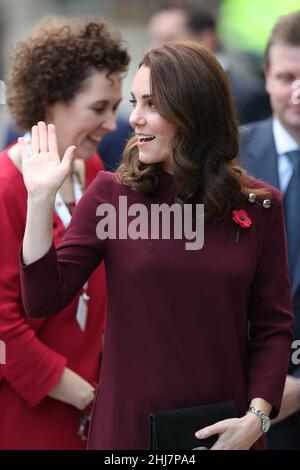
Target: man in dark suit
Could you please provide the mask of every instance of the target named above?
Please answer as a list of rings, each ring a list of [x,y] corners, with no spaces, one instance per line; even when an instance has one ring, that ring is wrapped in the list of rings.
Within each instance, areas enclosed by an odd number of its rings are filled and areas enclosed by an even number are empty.
[[[222,51],[217,31],[216,21],[210,12],[199,7],[187,6],[181,7],[180,6],[159,9],[150,19],[149,24],[149,31],[154,47],[158,47],[167,42],[179,40],[193,40],[198,42],[214,53],[223,67],[226,73],[230,83],[240,123],[246,123],[266,118],[271,115],[271,109],[268,95],[264,89],[264,85],[249,79],[245,74],[238,73],[233,69],[226,56]]]
[[[273,113],[271,118],[246,126],[241,133],[241,160],[242,164],[250,174],[280,189],[284,194],[284,201],[286,228],[288,244],[289,266],[295,318],[295,348],[299,344],[300,336],[300,86],[300,11],[280,18],[272,32],[266,49],[265,60],[266,88],[270,96]],[[284,392],[281,411],[269,434],[269,448],[274,449],[300,449],[300,365],[296,363],[300,355],[293,353],[292,358]]]

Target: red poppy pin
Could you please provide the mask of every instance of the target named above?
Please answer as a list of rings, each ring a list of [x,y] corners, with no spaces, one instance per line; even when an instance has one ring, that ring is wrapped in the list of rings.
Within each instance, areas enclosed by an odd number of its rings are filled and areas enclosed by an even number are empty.
[[[237,244],[239,237],[239,228],[241,227],[247,229],[245,228],[250,228],[251,224],[252,226],[252,221],[245,210],[241,209],[239,210],[233,210],[232,213],[232,218],[235,223],[238,224],[238,228],[237,232],[236,243]]]

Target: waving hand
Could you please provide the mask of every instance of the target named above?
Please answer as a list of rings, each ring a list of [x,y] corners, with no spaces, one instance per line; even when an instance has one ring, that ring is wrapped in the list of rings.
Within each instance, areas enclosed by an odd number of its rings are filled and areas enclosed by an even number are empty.
[[[55,126],[52,124],[47,125],[43,122],[39,122],[37,126],[33,126],[32,131],[32,138],[31,143],[32,151],[32,155],[29,155],[25,142],[23,138],[19,138],[18,142],[20,144],[22,156],[22,170],[25,185],[29,194],[44,192],[55,193],[59,189],[70,170],[72,161],[74,157],[75,146],[71,146],[67,148],[62,159],[60,159],[58,151]]]

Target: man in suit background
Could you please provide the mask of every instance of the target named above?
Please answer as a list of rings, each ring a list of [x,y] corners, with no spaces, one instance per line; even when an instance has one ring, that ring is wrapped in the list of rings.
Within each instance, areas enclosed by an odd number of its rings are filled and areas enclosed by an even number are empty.
[[[266,88],[270,96],[273,116],[265,120],[246,126],[241,132],[241,158],[242,164],[250,174],[280,189],[284,194],[284,203],[289,262],[289,267],[292,290],[295,321],[295,339],[300,341],[300,86],[300,11],[280,18],[271,33],[265,53],[265,66]],[[292,361],[284,392],[281,411],[269,434],[269,448],[274,449],[300,449],[300,365]]]
[[[246,123],[266,118],[271,115],[271,109],[268,95],[264,89],[264,84],[258,82],[245,73],[238,73],[233,68],[227,56],[223,51],[217,31],[217,23],[213,16],[209,11],[202,8],[185,5],[185,7],[175,6],[158,10],[149,20],[149,32],[154,47],[158,47],[168,42],[186,40],[193,40],[198,42],[215,54],[225,71],[230,82],[239,118],[240,123]]]

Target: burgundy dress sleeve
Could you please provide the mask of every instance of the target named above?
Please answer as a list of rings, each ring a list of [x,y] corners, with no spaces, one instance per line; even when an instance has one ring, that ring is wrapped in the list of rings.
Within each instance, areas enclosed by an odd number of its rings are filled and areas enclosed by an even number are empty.
[[[53,244],[46,255],[30,265],[25,266],[21,264],[21,281],[22,297],[25,310],[32,317],[48,316],[54,314],[63,308],[69,303],[103,259],[105,250],[105,241],[97,238],[96,229],[99,218],[96,214],[97,208],[100,204],[109,202],[109,181],[112,176],[107,172],[101,171],[86,191],[76,208],[62,242],[56,250]]]
[[[249,315],[250,325],[250,333],[248,361],[248,401],[257,396],[263,398],[273,405],[271,417],[275,418],[279,412],[282,394],[291,351],[290,346],[292,334],[292,311],[287,259],[286,243],[284,227],[282,200],[280,193],[273,189],[272,208],[265,210],[266,225],[263,230],[263,237],[261,251],[250,295]]]
[[[24,313],[20,301],[20,287],[18,253],[24,230],[26,207],[26,191],[16,182],[15,186],[1,178],[0,203],[0,216],[4,229],[0,231],[0,257],[1,261],[0,278],[0,337],[6,347],[6,364],[0,366],[0,375],[6,379],[14,390],[31,406],[36,406],[48,393],[58,381],[67,362],[66,358],[41,342],[37,337],[36,333],[24,319]],[[22,211],[22,200],[24,207],[24,215]]]

